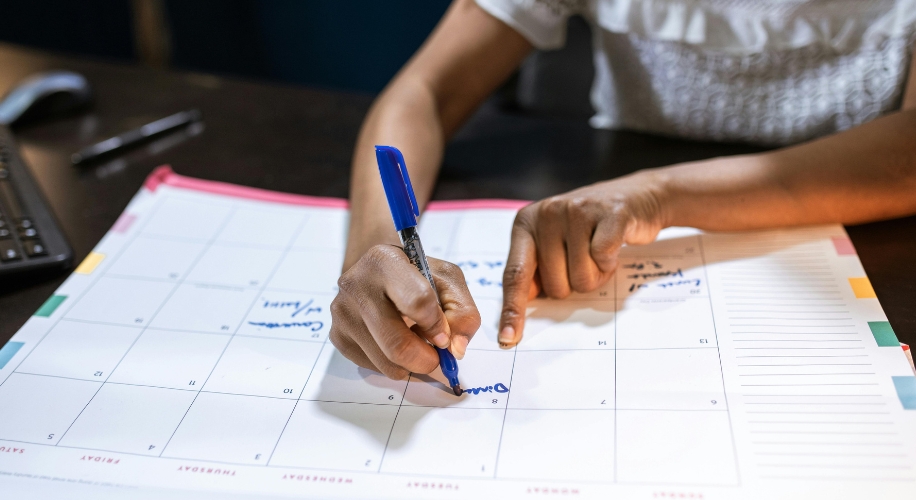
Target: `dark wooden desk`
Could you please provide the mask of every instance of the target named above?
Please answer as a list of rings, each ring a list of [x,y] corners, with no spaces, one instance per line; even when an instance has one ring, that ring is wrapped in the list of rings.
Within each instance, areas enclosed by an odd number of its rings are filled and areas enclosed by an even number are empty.
[[[83,73],[96,89],[96,102],[92,112],[15,130],[22,151],[75,250],[75,262],[79,262],[103,236],[155,166],[168,162],[180,174],[276,190],[324,196],[347,197],[349,162],[360,122],[371,102],[371,96],[265,84],[66,58],[0,44],[0,94],[32,72],[55,68],[71,69]],[[754,147],[690,142],[627,132],[595,131],[582,121],[538,118],[503,112],[493,105],[485,106],[458,135],[448,150],[442,175],[434,197],[438,199],[493,197],[535,199],[644,168],[709,157],[756,151]],[[848,228],[857,250],[892,325],[901,341],[916,343],[916,217]],[[168,136],[123,157],[84,171],[70,167],[68,156],[85,145],[192,106],[202,110],[206,126],[199,135],[181,134]],[[6,279],[0,286],[0,344],[10,338],[65,278],[67,273],[36,279]]]

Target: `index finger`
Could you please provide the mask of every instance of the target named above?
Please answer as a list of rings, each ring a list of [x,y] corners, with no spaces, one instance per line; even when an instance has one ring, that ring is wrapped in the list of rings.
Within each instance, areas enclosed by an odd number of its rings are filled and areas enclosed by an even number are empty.
[[[520,341],[524,325],[525,315],[537,265],[536,245],[533,235],[523,226],[517,224],[513,226],[510,250],[503,277],[503,303],[498,340],[502,347],[512,347]]]
[[[436,293],[426,278],[409,260],[404,252],[399,248],[393,246],[378,251],[386,253],[387,260],[376,268],[376,272],[384,276],[383,283],[384,293],[400,312],[418,325],[422,334],[438,347],[444,348],[449,345],[450,331],[446,317],[439,303]]]
[[[444,312],[451,332],[451,336],[449,349],[457,359],[463,359],[468,345],[480,326],[481,319],[475,303],[468,289],[463,272],[459,267],[453,264],[441,261],[433,260],[433,265],[436,269],[435,280]]]

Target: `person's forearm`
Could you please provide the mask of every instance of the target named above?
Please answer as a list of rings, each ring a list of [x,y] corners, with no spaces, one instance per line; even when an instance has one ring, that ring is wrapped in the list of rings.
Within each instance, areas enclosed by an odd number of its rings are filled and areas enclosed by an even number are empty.
[[[425,205],[431,194],[442,157],[444,138],[434,96],[425,86],[418,82],[402,81],[385,92],[372,107],[361,129],[354,154],[350,194],[351,204],[349,234],[344,266],[345,270],[354,264],[367,249],[376,244],[398,242],[380,180],[374,150],[374,145],[395,145],[401,150],[410,166],[409,172],[416,197],[421,206]]]
[[[439,168],[445,142],[488,95],[515,70],[532,48],[527,40],[507,25],[485,12],[472,0],[456,0],[449,8],[443,19],[423,46],[374,104],[362,127],[354,154],[350,189],[351,216],[347,249],[345,255],[344,270],[349,269],[372,245],[397,242],[376,164],[374,146],[380,144],[397,146],[405,156],[414,190],[421,207],[429,200]]]
[[[661,225],[691,226],[709,230],[737,230],[824,223],[850,224],[916,214],[916,109],[895,113],[850,130],[797,146],[760,154],[721,158],[658,169],[642,173],[657,194],[661,208]]]

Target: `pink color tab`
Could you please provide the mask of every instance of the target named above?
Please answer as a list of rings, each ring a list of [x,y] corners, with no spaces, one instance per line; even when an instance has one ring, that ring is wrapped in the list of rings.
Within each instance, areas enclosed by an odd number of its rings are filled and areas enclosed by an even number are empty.
[[[836,251],[838,255],[856,255],[856,251],[851,241],[848,237],[832,237],[832,241]]]
[[[167,164],[155,169],[148,177],[144,183],[144,187],[153,192],[161,185],[167,185],[172,187],[253,200],[304,206],[312,206],[334,208],[348,208],[348,200],[326,197],[318,197],[265,190],[257,188],[241,186],[222,182],[185,177],[175,173]]]
[[[112,227],[112,231],[118,233],[126,233],[132,225],[137,218],[135,215],[131,214],[125,212],[120,216]]]
[[[481,209],[507,209],[518,210],[532,203],[532,201],[500,199],[476,199],[472,200],[436,201],[429,202],[426,211],[433,211],[458,210]]]

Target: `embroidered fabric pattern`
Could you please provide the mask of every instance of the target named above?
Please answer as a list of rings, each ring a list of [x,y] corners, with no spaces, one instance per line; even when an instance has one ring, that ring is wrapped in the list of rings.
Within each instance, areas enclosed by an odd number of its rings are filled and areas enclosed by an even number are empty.
[[[898,107],[907,72],[912,41],[904,38],[888,39],[875,48],[862,48],[850,54],[838,55],[816,45],[790,50],[738,55],[709,52],[686,44],[648,40],[632,35],[609,35],[603,44],[611,66],[597,72],[592,100],[598,112],[591,122],[598,127],[627,127],[701,139],[745,141],[768,144],[793,143],[862,124]],[[595,95],[607,90],[617,96],[616,102]],[[634,64],[642,67],[634,72]]]
[[[536,46],[548,49],[560,46],[565,38],[566,21],[571,14],[582,14],[591,25],[594,44],[595,78],[591,93],[593,108],[592,126],[603,128],[629,128],[701,139],[742,141],[774,145],[792,143],[854,127],[898,108],[916,39],[916,0],[639,0],[477,0],[480,5],[518,30]]]

